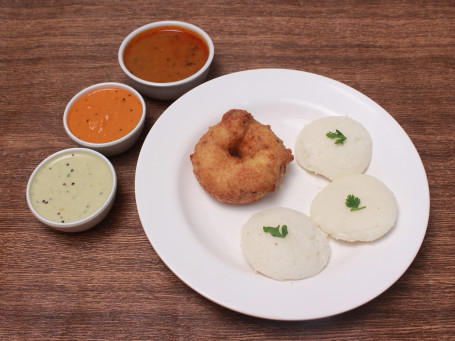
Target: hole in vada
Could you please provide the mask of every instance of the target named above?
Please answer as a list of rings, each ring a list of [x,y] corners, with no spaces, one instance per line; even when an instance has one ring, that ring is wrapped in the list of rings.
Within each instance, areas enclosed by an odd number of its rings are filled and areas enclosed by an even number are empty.
[[[235,158],[239,158],[239,159],[241,158],[241,154],[240,154],[238,146],[234,146],[229,148],[229,152],[230,156],[234,157]]]

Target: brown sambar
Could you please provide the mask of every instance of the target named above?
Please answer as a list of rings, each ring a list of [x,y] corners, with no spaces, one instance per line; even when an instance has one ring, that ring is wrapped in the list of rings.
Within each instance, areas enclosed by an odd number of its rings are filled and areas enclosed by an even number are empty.
[[[127,46],[123,55],[124,63],[126,67],[133,75],[146,81],[161,83],[167,83],[182,80],[189,77],[199,71],[207,61],[209,56],[209,48],[203,39],[196,33],[192,31],[181,27],[173,26],[164,26],[150,29],[136,36]]]

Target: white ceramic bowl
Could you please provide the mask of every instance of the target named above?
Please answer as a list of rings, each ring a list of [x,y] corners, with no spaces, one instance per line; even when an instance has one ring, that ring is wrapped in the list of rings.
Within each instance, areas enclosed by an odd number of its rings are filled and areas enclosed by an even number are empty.
[[[123,41],[119,49],[118,55],[118,59],[121,67],[124,72],[129,78],[133,86],[141,93],[149,97],[162,100],[171,100],[179,97],[191,89],[203,82],[207,76],[209,69],[214,57],[214,45],[208,34],[197,26],[187,23],[179,21],[161,21],[145,25],[137,29],[128,35]],[[171,26],[180,27],[194,32],[204,40],[209,49],[209,55],[208,59],[202,68],[197,72],[189,77],[179,81],[166,83],[159,83],[146,81],[132,74],[125,66],[123,57],[125,49],[130,42],[139,34],[150,29],[164,26]]]
[[[95,226],[103,220],[112,208],[115,198],[117,187],[117,179],[115,169],[109,160],[101,154],[93,150],[84,148],[70,148],[55,153],[48,157],[38,165],[32,174],[28,182],[26,193],[27,203],[34,216],[40,221],[51,228],[64,232],[79,232],[87,230]],[[70,222],[56,222],[43,217],[33,206],[30,192],[32,183],[37,173],[50,161],[66,153],[75,152],[79,152],[81,151],[90,153],[101,160],[101,161],[106,163],[112,175],[113,182],[111,191],[104,202],[101,207],[89,216],[78,221]],[[61,181],[61,179],[56,179],[56,181]]]
[[[140,136],[145,124],[146,110],[145,102],[142,96],[133,88],[125,84],[113,82],[108,82],[104,83],[101,83],[90,86],[84,89],[75,95],[67,105],[64,113],[63,120],[65,130],[69,137],[78,144],[83,147],[86,147],[97,151],[107,156],[113,156],[124,152],[134,145]],[[143,109],[141,118],[137,126],[127,135],[115,141],[104,143],[93,143],[82,140],[75,136],[68,127],[67,121],[69,112],[75,103],[83,96],[95,90],[101,89],[103,88],[120,88],[131,92],[140,100]]]

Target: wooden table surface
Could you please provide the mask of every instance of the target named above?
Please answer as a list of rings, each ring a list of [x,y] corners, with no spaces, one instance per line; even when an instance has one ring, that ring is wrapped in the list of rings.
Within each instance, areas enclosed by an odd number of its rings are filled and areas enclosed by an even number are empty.
[[[102,339],[119,340],[142,339],[388,339],[453,339],[455,332],[455,228],[454,224],[455,172],[455,1],[445,1],[229,1],[19,1],[0,1],[0,141],[2,159],[0,177],[0,340],[60,339]],[[94,229],[80,234],[61,233],[44,226],[33,217],[26,204],[25,188],[32,171],[44,158],[59,150],[76,146],[63,131],[62,116],[67,102],[84,87],[104,81],[128,82],[117,63],[117,50],[123,38],[137,27],[159,20],[182,20],[201,26],[212,38],[217,52],[208,80],[237,71],[261,68],[281,68],[307,71],[332,78],[359,90],[379,104],[396,119],[413,141],[426,169],[431,195],[431,209],[427,233],[416,259],[405,273],[390,289],[363,306],[339,315],[317,320],[293,322],[267,320],[243,315],[217,305],[190,289],[169,270],[154,251],[142,228],[136,206],[134,188],[136,164],[142,143],[155,122],[171,103],[146,98],[147,112],[146,128],[138,143],[124,154],[110,158],[118,174],[118,194],[111,214]]]

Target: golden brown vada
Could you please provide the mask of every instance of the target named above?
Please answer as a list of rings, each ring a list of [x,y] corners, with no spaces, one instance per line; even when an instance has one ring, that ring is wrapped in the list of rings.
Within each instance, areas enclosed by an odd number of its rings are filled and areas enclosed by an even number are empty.
[[[276,189],[286,171],[287,166],[294,158],[290,149],[286,148],[281,140],[272,131],[269,125],[264,125],[255,120],[251,114],[244,110],[232,109],[223,115],[221,122],[209,128],[208,132],[204,134],[196,145],[194,153],[190,156],[195,176],[204,190],[221,202],[232,204],[245,204],[254,202],[262,198]]]

